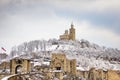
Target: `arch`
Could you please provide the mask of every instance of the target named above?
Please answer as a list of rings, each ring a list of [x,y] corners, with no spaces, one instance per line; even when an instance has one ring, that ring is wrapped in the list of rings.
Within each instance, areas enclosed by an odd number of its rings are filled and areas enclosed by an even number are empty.
[[[22,72],[22,66],[21,65],[17,65],[15,69],[15,74],[23,73]]]
[[[21,59],[17,58],[13,58],[15,59],[10,60],[10,73],[13,74],[24,73],[22,72],[26,73],[31,71],[31,64],[29,59],[25,59],[19,58]]]
[[[59,63],[56,63],[56,70],[61,70],[62,66],[61,63],[57,62]]]
[[[61,63],[59,61],[57,64],[56,62],[56,67],[61,67]]]

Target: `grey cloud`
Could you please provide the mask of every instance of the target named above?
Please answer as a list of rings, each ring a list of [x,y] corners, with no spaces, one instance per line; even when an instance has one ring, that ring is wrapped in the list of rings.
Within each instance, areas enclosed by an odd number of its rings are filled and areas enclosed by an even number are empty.
[[[70,18],[68,19],[59,16],[56,12],[58,10],[66,11],[67,12],[69,10],[78,14],[83,11],[83,13],[87,11],[89,12],[93,11],[94,12],[98,11],[98,13],[103,13],[108,10],[112,10],[118,12],[119,12],[120,9],[119,8],[120,1],[117,0],[104,0],[106,3],[102,2],[103,0],[4,0],[0,0],[0,35],[1,39],[4,39],[1,42],[5,40],[8,40],[10,44],[11,41],[15,41],[17,42],[13,44],[10,45],[14,45],[19,42],[16,41],[17,40],[19,39],[20,42],[27,40],[39,38],[45,38],[47,35],[47,39],[51,37],[52,38],[56,37],[65,30],[63,29],[68,29],[69,27],[69,25],[64,25],[66,24],[70,24],[71,20],[76,21],[76,20]],[[93,24],[89,27],[92,29],[93,28]],[[89,29],[85,29],[87,33],[89,30]],[[110,42],[114,44],[114,40]],[[78,26],[77,29],[80,29],[80,26]],[[86,34],[90,34],[92,32],[90,32]],[[85,35],[88,37],[89,39],[89,35]],[[112,1],[113,1],[113,5],[112,6]],[[66,15],[64,16],[68,16],[68,17],[70,16]],[[106,41],[109,40],[108,38]],[[102,5],[103,3],[105,4],[103,5]],[[119,36],[120,35],[116,36],[119,37]],[[116,45],[118,44],[116,43],[115,43]],[[119,15],[118,13],[117,16]],[[108,35],[110,34],[105,34]],[[103,38],[102,35],[101,37]],[[67,14],[69,14],[68,12]],[[99,34],[101,34],[100,32]],[[83,26],[84,28],[84,25]],[[80,31],[81,33],[81,30]]]
[[[1,0],[0,3],[0,5],[8,5],[10,4],[18,6],[22,6],[35,5],[49,5],[59,8],[65,9],[69,9],[75,11],[85,10],[90,11],[95,11],[102,12],[110,10],[120,11],[120,0]]]
[[[52,0],[54,1],[48,0],[48,3],[55,6],[56,7],[64,9],[69,9],[75,11],[96,11],[94,12],[98,11],[96,12],[101,12],[101,13],[105,11],[113,10],[116,11],[120,11],[120,1],[118,0],[58,0],[60,1],[56,0]]]

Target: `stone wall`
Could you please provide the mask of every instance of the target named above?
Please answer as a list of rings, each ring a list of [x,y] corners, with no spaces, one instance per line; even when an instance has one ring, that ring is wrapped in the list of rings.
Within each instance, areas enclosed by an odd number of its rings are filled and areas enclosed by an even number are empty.
[[[25,59],[16,59],[18,58],[10,60],[10,70],[11,74],[17,74],[17,67],[21,67],[21,73],[30,72],[31,70],[31,65],[29,60]]]
[[[88,71],[77,71],[77,75],[84,78],[91,80],[120,80],[120,71],[116,71],[112,70],[104,71],[101,69],[95,70],[97,69],[93,68]]]
[[[52,54],[52,58],[50,66],[52,70],[62,70],[67,73],[72,73],[70,74],[76,75],[76,60],[75,59],[71,60],[69,60],[67,59],[65,54]]]
[[[10,62],[2,62],[0,65],[0,70],[6,69],[10,69]]]

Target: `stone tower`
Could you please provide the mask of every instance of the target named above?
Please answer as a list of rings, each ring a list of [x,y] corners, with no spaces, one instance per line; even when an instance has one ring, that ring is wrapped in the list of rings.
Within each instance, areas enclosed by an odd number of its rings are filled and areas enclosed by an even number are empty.
[[[66,73],[66,55],[64,54],[52,54],[51,69],[52,68],[54,70],[64,70]]]
[[[71,24],[71,28],[69,30],[69,40],[75,40],[75,31],[74,26],[75,25]]]
[[[67,59],[65,54],[57,53],[58,54],[54,53],[52,55],[52,60],[50,66],[52,70],[62,70],[64,72],[69,73],[73,75],[76,75],[76,59],[70,59],[72,60]]]
[[[30,60],[29,59],[25,59],[15,58],[11,60],[10,61],[10,70],[11,74],[16,74],[20,73],[29,72],[31,71],[31,67]]]

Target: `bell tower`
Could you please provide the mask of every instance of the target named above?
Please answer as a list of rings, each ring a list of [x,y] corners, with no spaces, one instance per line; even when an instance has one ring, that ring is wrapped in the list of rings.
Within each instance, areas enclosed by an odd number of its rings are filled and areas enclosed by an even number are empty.
[[[73,23],[72,22],[71,27],[69,30],[69,40],[75,40],[75,31]]]

